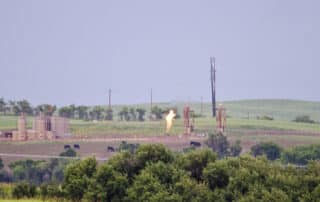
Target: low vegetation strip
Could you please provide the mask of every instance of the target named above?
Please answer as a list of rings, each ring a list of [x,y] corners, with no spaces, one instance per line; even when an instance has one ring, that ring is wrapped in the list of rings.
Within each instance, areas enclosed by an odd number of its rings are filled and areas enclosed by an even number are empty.
[[[37,199],[2,199],[1,202],[43,202],[43,200]]]
[[[48,155],[36,154],[22,154],[4,153],[0,153],[0,157],[19,157],[28,158],[35,159],[33,158],[40,159],[68,159],[79,160],[85,158],[83,157],[75,157],[59,156]],[[105,161],[108,159],[106,158],[96,158],[97,161]]]
[[[5,187],[7,189],[5,197],[10,198],[28,198],[32,201],[39,199],[46,201],[147,201],[155,202],[160,201],[243,201],[318,201],[320,192],[320,161],[310,161],[307,166],[288,166],[275,161],[270,161],[266,158],[274,160],[280,157],[281,149],[277,145],[270,143],[261,144],[256,146],[253,151],[257,158],[247,155],[236,157],[230,157],[234,154],[239,155],[236,148],[222,146],[227,144],[225,136],[214,135],[206,142],[212,149],[191,149],[183,153],[174,153],[162,145],[139,145],[136,150],[126,150],[114,156],[108,161],[102,164],[98,164],[95,158],[90,158],[70,162],[66,164],[62,161],[52,161],[48,164],[43,161],[26,161],[14,163],[10,166],[16,173],[21,166],[26,166],[21,172],[28,172],[28,175],[13,175],[17,178],[30,175],[30,180],[37,180],[35,184],[17,181],[9,186],[0,184],[0,195]],[[47,165],[48,169],[60,163],[64,163],[62,179],[59,173],[54,174],[60,176],[60,180],[47,183],[41,183],[47,174],[43,173]],[[57,169],[52,168],[51,172]]]

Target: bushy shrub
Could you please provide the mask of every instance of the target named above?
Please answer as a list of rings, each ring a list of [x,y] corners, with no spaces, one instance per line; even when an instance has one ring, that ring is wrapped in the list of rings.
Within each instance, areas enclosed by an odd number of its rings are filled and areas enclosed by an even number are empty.
[[[212,133],[208,135],[208,138],[205,143],[210,148],[215,152],[218,154],[219,158],[221,158],[229,155],[229,143],[226,136],[221,133],[217,133],[217,134]]]
[[[178,158],[176,163],[183,169],[190,173],[190,176],[195,179],[199,181],[202,179],[202,174],[203,170],[207,165],[207,164],[211,162],[215,162],[217,158],[217,155],[211,150],[207,149],[203,149],[201,150],[195,150],[184,154]]]
[[[309,117],[311,116],[305,115],[300,115],[302,116],[298,116],[292,121],[296,122],[305,123],[311,123],[312,124],[316,122]]]
[[[40,186],[40,195],[42,200],[45,201],[46,201],[46,199],[60,199],[64,197],[64,193],[60,185],[56,184],[44,184]]]
[[[224,161],[219,161],[215,163],[209,163],[207,167],[204,169],[203,173],[203,177],[204,179],[208,184],[210,188],[210,189],[214,190],[216,188],[223,188],[227,186],[229,182],[229,170],[226,162]]]
[[[15,184],[15,186],[13,187],[12,194],[13,198],[18,198],[16,199],[25,198],[31,198],[35,197],[37,193],[36,191],[36,187],[35,185],[24,182],[22,182]]]
[[[70,148],[71,149],[68,149],[65,151],[61,153],[60,152],[60,156],[69,157],[76,157],[77,154],[76,151]]]
[[[259,117],[256,118],[259,120],[267,120],[271,121],[275,119],[274,118],[270,116],[266,115]]]
[[[13,187],[12,184],[0,184],[0,199],[7,199],[12,197],[12,191]]]
[[[2,159],[0,157],[0,171],[4,166]]]
[[[309,145],[307,146],[299,146],[289,149],[285,150],[282,155],[282,161],[285,163],[291,163],[296,164],[305,165],[311,160],[320,160],[320,145]]]
[[[234,143],[236,144],[230,146],[230,156],[234,156],[233,157],[239,156],[242,150],[241,144],[240,140],[238,140]]]
[[[253,146],[252,148],[251,146],[251,152],[255,157],[261,155],[266,155],[269,160],[274,160],[280,158],[281,154],[281,147],[274,143],[270,142],[264,142]]]
[[[134,154],[138,148],[139,146],[139,144],[135,144],[127,143],[126,141],[122,141],[120,145],[119,146],[118,150],[121,152],[128,152],[132,154]]]

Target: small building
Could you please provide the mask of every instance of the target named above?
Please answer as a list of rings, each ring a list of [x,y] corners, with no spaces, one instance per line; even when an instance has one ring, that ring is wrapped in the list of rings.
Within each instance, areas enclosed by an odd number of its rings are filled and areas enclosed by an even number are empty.
[[[18,130],[12,132],[12,140],[16,141],[37,140],[49,140],[58,138],[59,136],[63,136],[68,133],[69,133],[69,119],[63,117],[53,116],[44,116],[41,112],[39,116],[34,118],[33,123],[32,129],[27,129],[27,123],[25,115],[22,113],[18,119],[17,126],[18,124]]]

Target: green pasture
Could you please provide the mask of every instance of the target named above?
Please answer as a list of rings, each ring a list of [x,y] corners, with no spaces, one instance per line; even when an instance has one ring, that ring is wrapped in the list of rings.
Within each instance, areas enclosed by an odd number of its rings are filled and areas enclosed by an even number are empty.
[[[71,132],[76,135],[108,135],[125,134],[129,135],[133,134],[138,135],[159,135],[165,133],[165,124],[164,120],[156,121],[134,122],[114,121],[88,122],[77,120],[71,120]],[[297,131],[316,132],[320,132],[320,124],[315,124],[299,123],[284,121],[276,121],[239,119],[229,118],[227,121],[227,127],[229,131],[235,129],[240,130],[292,130]],[[197,133],[212,131],[215,127],[215,119],[211,118],[195,118],[195,129]],[[178,119],[174,121],[170,134],[180,134],[184,132],[183,119]]]
[[[137,122],[115,121],[94,121],[71,120],[70,128],[72,134],[77,135],[115,135],[119,134],[128,135],[158,135],[165,134],[165,120]],[[312,132],[320,132],[320,124],[296,123],[297,122],[275,120],[271,121],[265,120],[248,119],[228,118],[227,121],[227,130],[237,130],[241,131],[252,130],[290,130]],[[208,117],[203,118],[195,118],[195,129],[197,133],[212,131],[215,127],[215,119]],[[0,116],[0,130],[12,129],[16,128],[17,117],[10,116],[6,117]],[[184,132],[183,119],[179,118],[174,121],[172,129],[170,130],[170,134],[180,134]],[[28,118],[28,126],[31,127],[32,123],[31,118]]]
[[[0,114],[0,130],[16,129],[17,128],[17,124],[18,116],[1,116]],[[32,117],[27,117],[27,127],[31,128],[32,126]]]

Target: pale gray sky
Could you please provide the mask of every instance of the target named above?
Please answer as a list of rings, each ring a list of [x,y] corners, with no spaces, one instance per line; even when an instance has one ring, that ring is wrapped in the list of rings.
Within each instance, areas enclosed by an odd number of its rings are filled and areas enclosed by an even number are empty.
[[[215,56],[217,60],[217,70],[218,84],[217,92],[218,100],[228,100],[254,98],[281,98],[315,100],[320,100],[319,86],[320,64],[320,0],[282,0],[202,1],[170,0],[152,1],[148,0],[138,1],[81,1],[77,0],[57,1],[36,0],[32,1],[0,0],[0,96],[9,99],[29,99],[33,104],[50,103],[61,105],[70,104],[105,104],[107,100],[107,88],[113,88],[113,103],[134,103],[149,102],[149,88],[153,88],[155,101],[170,101],[174,100],[197,101],[202,95],[206,101],[210,101],[209,64],[209,56]]]

